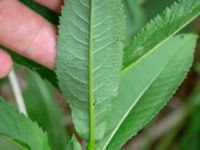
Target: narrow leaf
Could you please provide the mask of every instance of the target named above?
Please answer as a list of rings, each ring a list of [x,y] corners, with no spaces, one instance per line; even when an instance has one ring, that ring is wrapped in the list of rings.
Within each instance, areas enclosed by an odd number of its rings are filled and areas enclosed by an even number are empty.
[[[157,14],[161,14],[165,8],[171,5],[176,1],[178,0],[169,0],[165,1],[157,0],[152,0],[150,1],[145,1],[144,8],[147,21],[148,21],[157,16]]]
[[[52,93],[53,92],[51,88],[40,78],[40,76],[32,72],[29,72],[28,80],[27,85],[28,85],[24,93],[24,97],[26,106],[28,112],[28,116],[34,121],[36,121],[43,130],[48,132],[47,133],[49,138],[49,142],[53,150],[64,150],[66,149],[67,141],[69,138],[65,130],[63,123],[63,119],[60,111],[56,104],[54,97]]]
[[[118,83],[122,60],[122,54],[123,46],[122,42],[124,34],[125,24],[125,18],[123,15],[123,8],[119,0],[110,0],[112,1],[104,0],[68,0],[63,8],[59,31],[58,45],[57,62],[57,73],[61,89],[65,97],[68,101],[71,107],[73,120],[77,132],[84,138],[88,140],[90,137],[90,142],[94,144],[94,135],[96,140],[100,140],[104,135],[106,128],[106,118],[109,108],[109,106],[113,98],[117,96]]]
[[[77,140],[75,136],[73,136],[69,142],[67,146],[67,149],[65,150],[82,150],[81,146]]]
[[[200,0],[178,0],[178,2],[175,2],[171,7],[166,9],[161,15],[159,15],[148,24],[144,27],[144,28],[135,38],[127,48],[125,51],[124,60],[124,68],[128,67],[140,57],[149,51],[156,49],[159,45],[161,45],[169,39],[195,18],[199,16],[200,14]]]
[[[181,150],[189,150],[187,149],[198,150],[200,147],[199,139],[200,131],[200,123],[199,119],[200,113],[200,86],[199,82],[194,90],[194,92],[192,96],[190,97],[190,101],[192,104],[188,111],[190,112],[189,115],[189,116],[184,123],[187,124],[187,127],[184,131],[181,137],[180,138],[179,143],[177,148]]]
[[[197,62],[195,69],[198,74],[200,74],[200,61],[198,64]]]
[[[184,78],[187,73],[190,66],[191,66],[196,39],[196,36],[191,34],[174,37],[155,51],[145,56],[140,58],[134,65],[123,73],[121,77],[119,95],[113,105],[112,113],[110,118],[112,127],[110,133],[107,134],[106,138],[98,144],[99,149],[118,149],[130,138],[134,135],[148,123],[159,111],[167,102],[179,85]],[[120,105],[120,112],[118,109]]]
[[[4,137],[1,137],[0,135],[0,148],[3,150],[23,150],[21,149],[26,150],[24,149],[26,148],[22,147],[14,142]]]
[[[127,23],[126,22],[127,26],[126,27],[127,41],[131,39],[132,39],[132,38],[143,26],[145,22],[145,18],[144,11],[142,8],[142,6],[139,1],[140,0],[122,0],[123,4],[124,4]]]
[[[49,10],[49,9],[38,4],[32,0],[20,0],[20,2],[21,2],[36,12],[45,18],[50,22],[56,25],[58,25],[59,20],[58,15],[57,13],[51,10]]]
[[[34,123],[28,118],[18,112],[13,108],[7,104],[1,98],[0,101],[0,135],[8,138],[14,141],[23,147],[27,148],[25,149],[38,150],[50,150],[50,148],[48,144],[48,139],[46,134],[40,129],[36,123]]]

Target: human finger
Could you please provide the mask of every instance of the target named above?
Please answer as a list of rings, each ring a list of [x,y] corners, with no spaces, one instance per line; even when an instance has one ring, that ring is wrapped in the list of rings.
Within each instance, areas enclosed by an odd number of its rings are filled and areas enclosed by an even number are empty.
[[[49,68],[53,69],[55,66],[56,44],[57,31],[56,27],[51,24],[42,17],[18,1],[8,0],[1,0],[0,3],[0,44],[6,47],[14,50],[18,53],[43,65]]]
[[[6,77],[11,70],[12,68],[12,60],[10,56],[4,51],[1,49],[0,50],[0,78]]]

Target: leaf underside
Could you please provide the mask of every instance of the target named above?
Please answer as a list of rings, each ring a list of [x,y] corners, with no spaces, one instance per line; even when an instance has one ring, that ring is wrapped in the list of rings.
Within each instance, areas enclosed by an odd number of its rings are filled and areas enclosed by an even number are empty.
[[[18,112],[13,108],[7,104],[1,98],[0,101],[0,135],[8,138],[14,141],[23,147],[33,150],[50,150],[50,148],[48,144],[48,139],[46,134],[42,131],[37,124],[33,122],[28,118]]]
[[[121,78],[119,91],[119,95],[113,104],[112,114],[110,118],[111,122],[109,123],[112,125],[110,133],[108,133],[102,142],[100,142],[98,146],[99,150],[106,149],[118,149],[130,138],[134,135],[148,123],[159,111],[164,106],[180,84],[187,74],[188,70],[192,63],[194,50],[196,41],[196,36],[191,34],[186,35],[182,35],[172,38],[162,46],[158,48],[153,52],[148,54],[141,58],[127,71],[123,73]],[[120,112],[118,109],[120,106]]]
[[[88,140],[92,133],[95,132],[95,140],[99,140],[103,137],[106,130],[106,116],[113,98],[117,96],[119,77],[121,67],[123,46],[122,42],[125,31],[125,19],[123,15],[123,8],[119,0],[114,0],[110,1],[104,0],[68,0],[62,10],[62,16],[60,20],[57,59],[57,70],[56,70],[60,86],[64,96],[68,101],[71,107],[73,120],[76,129],[80,136]],[[95,129],[95,131],[91,131]]]
[[[200,0],[179,0],[177,4],[174,5],[165,11],[162,15],[157,17],[149,24],[144,28],[142,32],[138,34],[131,44],[127,47],[125,51],[125,55],[123,59],[124,63],[124,70],[132,70],[132,65],[139,59],[144,55],[150,51],[156,50],[159,46],[166,42],[171,37],[200,14]],[[70,105],[74,107],[73,110],[73,114],[75,114],[75,118],[77,119],[75,124],[76,128],[83,128],[87,132],[81,131],[78,133],[83,133],[83,137],[87,135],[89,131],[87,121],[88,123],[88,104],[85,102],[77,102],[73,103],[73,100],[69,100],[68,95],[66,98],[70,101]],[[148,117],[144,117],[146,118],[142,121],[141,121],[134,131],[130,131],[129,133],[125,132],[121,141],[117,139],[121,136],[121,131],[117,132],[117,135],[111,138],[109,133],[100,145],[107,143],[112,149],[113,145],[113,142],[110,142],[110,139],[114,141],[117,140],[116,147],[120,147],[122,143],[123,143],[133,135],[149,121]],[[23,65],[40,70],[41,66],[39,66],[27,63],[28,61],[23,58],[19,62]],[[154,116],[161,107],[167,102],[161,102],[157,106],[158,110],[155,112],[149,114],[150,118]],[[124,100],[124,102],[118,98],[115,105],[126,103]],[[133,100],[132,96],[130,96],[127,101],[126,105],[130,105],[129,102]],[[132,92],[132,85],[130,81],[127,76],[127,82],[130,82],[130,91],[128,90],[126,91]],[[120,85],[120,89],[122,89],[122,81],[125,75],[122,75]],[[48,73],[40,72],[45,77],[50,75]],[[53,82],[56,83],[56,78],[51,76],[48,80],[53,78]],[[149,107],[153,108],[150,101]],[[121,129],[127,126],[126,125],[122,125]],[[140,106],[140,102],[134,107]],[[64,32],[67,32],[67,29],[63,29]],[[146,70],[145,74],[150,74]],[[112,114],[117,114],[116,112],[112,112]],[[80,31],[79,35],[83,36]],[[81,120],[85,120],[84,121],[83,125]],[[17,57],[14,56],[13,58],[18,58],[18,54]],[[79,109],[83,111],[79,113]],[[80,114],[80,118],[76,117]],[[64,43],[68,41],[67,40],[62,42]],[[76,52],[78,57],[79,52]],[[67,68],[63,66],[64,70]],[[125,88],[129,90],[128,86]],[[115,3],[114,1],[109,3]],[[79,9],[75,11],[81,11]],[[60,82],[66,82],[65,80]],[[176,83],[177,86],[180,83]],[[174,91],[176,88],[174,85]],[[116,123],[116,120],[112,121]],[[109,142],[106,141],[109,138]],[[68,45],[67,46],[64,48],[68,48]],[[130,74],[130,75],[132,79],[131,72]],[[78,0],[73,0],[76,2]],[[184,62],[186,67],[186,62]],[[83,107],[80,109],[79,107]],[[186,59],[189,60],[189,58]],[[78,122],[81,121],[81,123]],[[84,127],[81,126],[84,125]],[[77,51],[72,51],[75,52]],[[64,58],[64,53],[63,56]],[[53,84],[56,85],[58,84]],[[123,115],[123,110],[122,113]],[[84,119],[79,119],[82,118]],[[111,128],[113,127],[108,127]]]
[[[127,22],[126,29],[126,37],[127,37],[126,41],[132,40],[132,38],[137,32],[141,30],[141,29],[144,25],[145,21],[145,16],[142,6],[139,1],[140,0],[122,0],[122,3],[123,1],[126,17]]]

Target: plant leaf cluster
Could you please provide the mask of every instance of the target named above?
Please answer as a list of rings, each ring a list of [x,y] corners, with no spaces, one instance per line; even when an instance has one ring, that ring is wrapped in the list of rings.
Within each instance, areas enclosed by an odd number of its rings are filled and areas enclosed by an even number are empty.
[[[13,57],[15,62],[31,69],[39,73],[43,78],[49,80],[58,90],[60,86],[60,89],[70,106],[72,111],[72,118],[76,131],[81,138],[86,141],[88,150],[108,150],[119,149],[154,117],[166,104],[175,92],[188,73],[189,69],[192,65],[197,36],[191,33],[175,35],[182,29],[193,20],[200,15],[200,0],[179,0],[170,7],[166,8],[164,12],[153,19],[131,40],[125,40],[126,30],[124,6],[120,0],[113,0],[109,1],[105,0],[67,0],[62,9],[62,15],[60,19],[57,53],[57,68],[55,72],[18,55],[7,49],[7,50]],[[30,79],[29,87],[25,96],[27,100],[26,102],[30,118],[37,122],[47,133],[45,133],[34,123],[26,117],[18,113],[11,107],[1,100],[0,103],[0,135],[4,136],[14,141],[26,149],[46,150],[47,149],[67,149],[78,150],[82,148],[74,135],[71,139],[64,132],[64,128],[60,122],[61,117],[52,97],[47,88],[39,76],[31,75]],[[31,1],[22,1],[22,2],[56,24],[57,15],[52,13]],[[32,93],[37,93],[39,100],[35,104],[31,106],[34,97],[29,98]],[[55,128],[59,128],[59,135],[54,134]],[[41,117],[36,113],[43,112],[44,116]],[[39,105],[43,108],[37,112]],[[48,125],[41,121],[46,120]],[[38,89],[33,83],[37,83]],[[127,3],[123,2],[126,8]],[[57,140],[60,136],[61,140]]]

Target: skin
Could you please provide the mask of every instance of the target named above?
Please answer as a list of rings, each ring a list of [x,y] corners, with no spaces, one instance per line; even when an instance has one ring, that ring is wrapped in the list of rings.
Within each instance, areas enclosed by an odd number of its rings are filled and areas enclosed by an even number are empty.
[[[37,62],[53,70],[55,67],[56,45],[56,41],[57,31],[56,27],[50,23],[38,14],[28,8],[17,0],[0,0],[0,45],[2,45],[13,50],[17,53]],[[6,77],[12,68],[12,60],[10,56],[2,49],[0,49],[0,78]],[[36,2],[58,13],[60,13],[61,6],[63,2],[62,0],[33,0]]]

